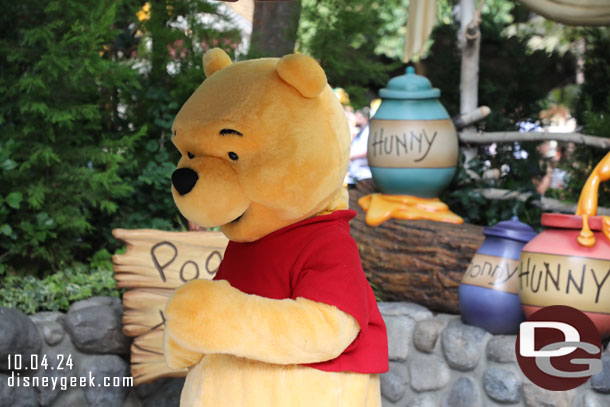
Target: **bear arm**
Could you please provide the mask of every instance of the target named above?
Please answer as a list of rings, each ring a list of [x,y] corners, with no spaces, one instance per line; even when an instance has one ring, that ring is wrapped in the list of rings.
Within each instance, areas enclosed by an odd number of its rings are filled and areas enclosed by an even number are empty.
[[[359,325],[352,316],[332,306],[303,298],[278,300],[246,294],[232,287],[225,281],[194,280],[179,288],[169,301],[166,311],[166,328],[171,338],[186,349],[207,354],[222,353],[274,364],[305,364],[327,361],[339,356],[355,339],[359,331]]]
[[[168,334],[167,330],[164,330],[164,336],[163,351],[166,363],[171,370],[180,370],[194,366],[205,356],[199,352],[194,352],[186,349],[176,343]]]

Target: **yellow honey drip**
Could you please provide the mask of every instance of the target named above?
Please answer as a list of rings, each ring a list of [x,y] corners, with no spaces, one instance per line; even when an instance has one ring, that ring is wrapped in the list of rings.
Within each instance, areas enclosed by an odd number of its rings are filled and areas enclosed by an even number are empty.
[[[597,165],[588,178],[581,192],[577,208],[576,215],[582,216],[583,223],[581,231],[577,239],[579,244],[586,247],[591,247],[595,245],[595,238],[589,227],[588,220],[589,216],[596,216],[598,205],[598,192],[600,183],[610,179],[610,151]],[[602,232],[605,237],[610,241],[610,217],[604,215],[603,219]]]
[[[448,206],[437,198],[422,198],[406,195],[390,195],[375,193],[363,197],[359,199],[358,203],[366,212],[366,223],[371,226],[377,226],[386,221],[392,218],[406,220],[428,220],[458,224],[463,223],[463,219],[449,210]]]
[[[588,219],[589,215],[582,215],[582,221],[583,225],[580,233],[577,239],[578,243],[582,246],[589,247],[593,247],[595,244],[595,237],[588,224]]]

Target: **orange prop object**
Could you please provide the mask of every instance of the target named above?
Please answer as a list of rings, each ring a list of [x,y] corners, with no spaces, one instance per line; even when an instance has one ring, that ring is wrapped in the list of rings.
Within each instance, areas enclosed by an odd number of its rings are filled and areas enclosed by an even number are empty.
[[[463,219],[450,211],[448,206],[437,198],[422,198],[406,195],[391,195],[375,193],[363,197],[359,199],[358,203],[366,213],[366,223],[370,226],[377,226],[386,221],[392,218],[406,220],[428,220],[458,224],[463,224]]]
[[[587,180],[581,192],[576,213],[576,215],[581,215],[583,220],[582,229],[577,239],[580,245],[587,247],[591,247],[595,245],[595,238],[588,225],[588,217],[596,215],[598,206],[598,194],[599,186],[601,182],[610,180],[610,151],[597,165]],[[603,217],[602,231],[605,237],[610,240],[610,216]]]

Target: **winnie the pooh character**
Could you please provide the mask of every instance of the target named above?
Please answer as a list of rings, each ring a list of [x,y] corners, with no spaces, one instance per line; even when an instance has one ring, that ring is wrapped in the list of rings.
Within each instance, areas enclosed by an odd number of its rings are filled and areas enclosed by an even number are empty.
[[[347,191],[342,186],[349,159],[349,130],[344,113],[317,61],[305,55],[291,55],[233,63],[221,49],[213,49],[204,54],[204,70],[207,78],[180,110],[174,122],[172,139],[182,156],[172,177],[172,192],[178,208],[187,219],[205,227],[218,226],[230,240],[215,280],[194,280],[178,288],[167,304],[164,349],[167,364],[174,369],[189,368],[181,399],[182,407],[381,407],[379,374],[388,370],[387,337],[384,323],[362,269],[357,247],[349,232],[349,221],[356,213],[347,209]]]

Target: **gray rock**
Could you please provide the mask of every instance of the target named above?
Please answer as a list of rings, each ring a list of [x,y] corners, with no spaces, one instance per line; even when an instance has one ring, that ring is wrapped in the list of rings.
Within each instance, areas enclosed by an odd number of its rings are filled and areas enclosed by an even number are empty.
[[[17,383],[12,383],[10,387],[8,380],[10,375],[0,374],[0,406],[15,407],[38,407],[38,403],[36,391],[33,387],[20,385]]]
[[[61,342],[65,336],[65,332],[63,328],[59,323],[55,322],[42,322],[37,324],[39,330],[47,344],[51,346],[55,345]]]
[[[70,388],[66,391],[62,391],[57,398],[50,407],[80,407],[87,406],[87,401],[84,395],[83,389],[79,388]]]
[[[437,407],[438,405],[434,396],[430,394],[425,394],[423,395],[419,395],[412,399],[407,405],[407,407]]]
[[[157,392],[160,388],[171,387],[176,386],[176,380],[180,380],[181,385],[183,386],[185,379],[178,379],[166,378],[164,379],[158,379],[153,382],[138,385],[135,389],[136,395],[141,399],[145,399],[149,398]]]
[[[517,375],[513,372],[506,369],[491,367],[486,369],[483,376],[483,387],[488,396],[493,400],[503,403],[517,403],[520,399],[520,395],[521,381]]]
[[[8,380],[9,376],[5,374],[0,374],[0,406],[11,406],[14,400],[14,388],[8,385]]]
[[[50,406],[54,404],[59,396],[68,388],[70,377],[75,376],[77,368],[70,345],[69,343],[62,346],[51,348],[47,347],[43,348],[42,357],[40,362],[46,361],[47,365],[45,369],[42,365],[36,372],[35,376],[39,378],[40,384],[37,388],[39,394],[41,406]],[[48,380],[46,386],[42,380]],[[54,388],[52,384],[54,380],[56,384]],[[69,342],[69,338],[66,338],[67,342]]]
[[[15,399],[11,405],[11,407],[38,407],[39,403],[37,393],[33,387],[26,387],[24,388],[20,388],[16,389],[15,395]]]
[[[142,407],[157,407],[178,406],[180,401],[180,397],[184,383],[184,378],[177,378],[175,379],[166,379],[154,382],[148,385],[153,387],[155,389],[142,401]],[[136,391],[140,394],[137,388]]]
[[[47,322],[54,322],[63,325],[65,318],[65,314],[60,312],[48,311],[41,312],[28,316],[35,324]]]
[[[117,305],[117,301],[120,305],[120,300],[115,297],[101,296],[97,296],[84,300],[78,301],[74,303],[70,306],[69,311],[74,312],[87,308],[92,307],[104,307],[108,306],[113,307]]]
[[[433,354],[428,355],[420,354],[414,354],[409,361],[409,372],[411,387],[416,391],[421,392],[441,389],[448,384],[450,377],[450,372],[448,366],[442,358]]]
[[[41,312],[30,316],[30,318],[36,325],[43,338],[47,344],[52,346],[57,344],[63,340],[65,333],[63,326],[65,315],[59,312]]]
[[[416,324],[413,338],[414,344],[417,349],[423,352],[430,353],[434,350],[438,337],[443,329],[444,323],[441,321],[434,319],[430,319],[421,321]]]
[[[89,407],[122,407],[125,398],[130,388],[124,386],[123,378],[129,377],[129,366],[122,358],[116,355],[96,355],[87,357],[83,362],[79,371],[79,376],[88,378],[88,386],[83,390]],[[94,386],[90,386],[89,377],[93,377]]]
[[[477,385],[470,377],[463,376],[454,382],[454,383],[449,392],[443,400],[442,405],[444,407],[478,407],[481,403],[480,391]]]
[[[551,391],[543,389],[536,385],[531,383],[524,383],[522,387],[524,403],[526,407],[570,407],[573,396],[573,391]]]
[[[516,362],[516,354],[515,349],[516,335],[498,335],[492,337],[488,342],[486,348],[486,354],[488,360],[500,363],[511,363]]]
[[[411,318],[403,315],[385,317],[388,339],[388,345],[389,359],[393,361],[403,361],[407,359],[409,349],[412,339],[415,323]]]
[[[434,319],[441,321],[445,326],[449,324],[451,322],[455,320],[461,321],[461,317],[462,316],[449,314],[440,313],[435,315]]]
[[[108,354],[106,353],[128,354],[130,340],[122,333],[122,306],[119,298],[109,297],[93,297],[92,299],[76,302],[70,308],[65,321],[65,328],[76,347],[83,352]]]
[[[163,386],[165,382],[172,379],[158,379],[153,382],[141,384],[135,387],[135,391],[137,396],[141,399],[147,398],[154,393],[156,389]]]
[[[610,399],[605,402],[601,399],[599,395],[587,391],[581,393],[577,395],[574,401],[573,407],[607,407],[610,403]]]
[[[443,331],[441,337],[441,341],[443,352],[449,365],[456,370],[465,371],[473,370],[479,363],[485,339],[489,336],[483,329],[465,324],[456,319],[450,321]]]
[[[407,389],[408,379],[408,372],[406,367],[404,364],[400,363],[391,362],[388,372],[381,375],[380,379],[381,383],[381,392],[384,397],[394,403],[403,398]]]
[[[591,386],[598,392],[603,393],[610,394],[610,354],[606,353],[602,355],[602,372],[599,373],[592,376],[590,380]]]
[[[411,302],[383,302],[378,304],[381,313],[384,318],[387,316],[407,316],[416,321],[419,321],[432,318],[433,316],[432,312],[425,307]]]
[[[42,338],[37,329],[35,324],[22,312],[18,310],[4,307],[0,307],[0,371],[8,371],[8,355],[20,355],[23,364],[23,368],[30,368],[31,355],[39,353],[42,347]]]
[[[122,407],[142,407],[142,403],[141,402],[137,396],[135,389],[131,389],[128,393],[127,397],[125,399]]]

